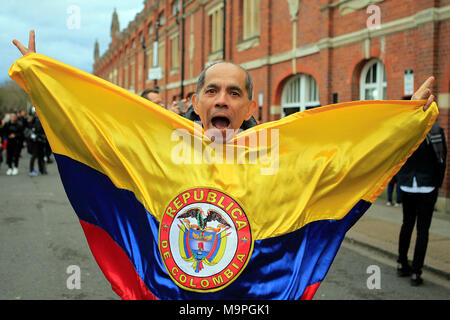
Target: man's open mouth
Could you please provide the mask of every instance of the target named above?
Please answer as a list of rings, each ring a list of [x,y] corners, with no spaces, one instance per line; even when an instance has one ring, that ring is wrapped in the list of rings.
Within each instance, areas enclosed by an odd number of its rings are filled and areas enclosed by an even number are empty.
[[[211,122],[214,127],[218,129],[227,129],[230,124],[230,120],[227,118],[223,116],[217,116],[212,118]]]

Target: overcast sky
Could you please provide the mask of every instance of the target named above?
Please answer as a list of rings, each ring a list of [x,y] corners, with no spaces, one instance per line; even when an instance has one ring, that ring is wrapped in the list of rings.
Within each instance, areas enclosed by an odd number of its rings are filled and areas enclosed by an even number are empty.
[[[0,82],[10,79],[8,75],[8,70],[15,60],[21,57],[20,53],[12,43],[12,39],[17,39],[27,47],[29,30],[34,29],[36,33],[36,51],[40,53],[88,72],[92,72],[94,47],[95,40],[98,39],[100,47],[100,55],[105,52],[110,42],[110,30],[112,15],[115,7],[118,13],[121,31],[127,27],[129,22],[133,20],[136,14],[143,9],[144,0],[0,0]]]

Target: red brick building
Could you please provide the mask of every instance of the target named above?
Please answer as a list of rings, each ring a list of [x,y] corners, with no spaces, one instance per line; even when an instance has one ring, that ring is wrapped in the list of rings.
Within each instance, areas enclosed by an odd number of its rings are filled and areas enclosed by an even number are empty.
[[[125,29],[120,29],[117,15],[114,11],[111,27],[111,44],[101,57],[96,43],[94,74],[137,93],[148,87],[158,85],[167,104],[177,97],[195,91],[197,76],[208,63],[223,59],[237,63],[248,69],[254,81],[254,98],[259,105],[255,118],[262,122],[274,120],[297,111],[338,102],[369,99],[407,99],[429,75],[434,75],[436,79],[434,87],[440,109],[439,122],[449,138],[450,78],[450,0],[319,0],[315,1],[293,0],[145,0],[145,7]],[[438,206],[444,210],[450,212],[450,174],[448,169]],[[154,67],[161,67],[161,78],[156,80],[147,78],[159,70]]]

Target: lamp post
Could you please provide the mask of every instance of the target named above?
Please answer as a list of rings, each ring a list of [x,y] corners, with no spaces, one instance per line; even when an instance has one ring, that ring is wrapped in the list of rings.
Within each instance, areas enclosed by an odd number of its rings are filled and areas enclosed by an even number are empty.
[[[184,98],[184,87],[185,67],[185,60],[184,62],[185,54],[185,27],[184,6],[184,0],[181,0],[181,5],[180,3],[181,9],[181,73],[180,94],[181,98]],[[177,7],[176,12],[176,25],[180,25],[179,17],[180,11]]]

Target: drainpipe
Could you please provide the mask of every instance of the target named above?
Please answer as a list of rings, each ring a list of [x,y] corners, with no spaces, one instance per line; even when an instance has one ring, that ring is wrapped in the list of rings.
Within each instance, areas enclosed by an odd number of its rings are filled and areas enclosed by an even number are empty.
[[[226,4],[226,0],[223,0],[223,60],[226,60],[226,15],[227,17],[226,12],[227,9]]]
[[[184,0],[181,0],[181,85],[180,92],[181,98],[184,98],[184,87],[185,67],[185,27],[184,6]]]

